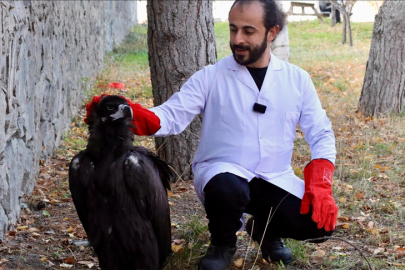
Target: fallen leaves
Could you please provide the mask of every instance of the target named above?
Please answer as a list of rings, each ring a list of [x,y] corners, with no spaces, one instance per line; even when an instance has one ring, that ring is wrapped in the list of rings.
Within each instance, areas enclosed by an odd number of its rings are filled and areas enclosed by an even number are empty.
[[[95,263],[90,261],[80,261],[76,263],[79,264],[86,266],[87,268],[91,268],[95,266]]]
[[[184,251],[184,246],[186,243],[187,242],[183,239],[176,239],[172,241],[172,251],[175,253],[180,253]]]
[[[242,267],[244,262],[244,258],[240,258],[236,260],[235,259],[234,264],[237,268],[241,268]]]

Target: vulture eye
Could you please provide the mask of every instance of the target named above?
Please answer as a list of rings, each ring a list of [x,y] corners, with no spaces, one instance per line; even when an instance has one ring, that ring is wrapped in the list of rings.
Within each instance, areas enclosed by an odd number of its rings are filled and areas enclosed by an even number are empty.
[[[108,104],[107,109],[111,111],[112,110],[114,110],[114,106],[110,105],[109,106]]]

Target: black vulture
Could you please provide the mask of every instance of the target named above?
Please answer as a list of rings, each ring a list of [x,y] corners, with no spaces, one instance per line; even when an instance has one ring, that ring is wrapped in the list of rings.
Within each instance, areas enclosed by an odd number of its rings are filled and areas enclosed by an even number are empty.
[[[147,270],[161,269],[164,265],[166,259],[171,252],[171,233],[170,212],[166,189],[170,189],[169,181],[172,174],[169,166],[152,152],[143,147],[133,145],[133,134],[130,130],[132,119],[132,111],[126,99],[120,96],[104,95],[97,104],[93,101],[88,108],[88,117],[85,121],[89,126],[89,137],[86,149],[73,157],[69,169],[69,185],[74,204],[81,222],[87,234],[88,239],[96,254],[101,268],[111,270],[121,270],[138,269]]]

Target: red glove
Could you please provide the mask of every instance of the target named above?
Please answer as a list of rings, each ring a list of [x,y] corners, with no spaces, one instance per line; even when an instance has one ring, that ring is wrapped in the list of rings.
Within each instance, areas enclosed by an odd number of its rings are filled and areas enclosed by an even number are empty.
[[[127,101],[132,110],[132,114],[134,118],[133,121],[135,127],[131,127],[132,132],[137,135],[151,135],[157,132],[160,128],[160,119],[151,111],[142,107],[141,104],[133,103],[125,97],[121,96],[123,98]],[[91,102],[86,105],[86,117],[84,120],[86,124],[91,112],[101,99],[108,94],[104,94],[100,96],[94,96]]]
[[[125,98],[127,101],[132,110],[134,119],[133,118],[133,123],[136,127],[131,127],[131,130],[134,134],[139,135],[152,135],[156,133],[161,127],[160,124],[160,120],[156,114],[151,111],[147,109],[142,107],[141,105],[137,103],[133,103],[129,100]]]
[[[87,123],[89,117],[92,110],[96,107],[98,103],[101,99],[102,97],[107,96],[107,94],[103,94],[100,96],[94,96],[92,100],[87,104],[86,105],[86,118],[84,120],[85,123]]]
[[[307,214],[312,206],[312,220],[318,224],[318,229],[325,227],[325,231],[331,231],[335,229],[338,211],[338,207],[336,205],[332,195],[332,181],[334,169],[333,163],[325,159],[314,159],[304,168],[305,192],[301,203],[300,214]]]

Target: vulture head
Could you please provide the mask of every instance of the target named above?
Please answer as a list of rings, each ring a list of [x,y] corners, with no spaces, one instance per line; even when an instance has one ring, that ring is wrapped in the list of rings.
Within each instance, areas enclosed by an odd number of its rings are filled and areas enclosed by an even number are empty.
[[[131,108],[128,103],[127,99],[121,96],[115,95],[101,95],[93,98],[92,102],[88,103],[86,107],[87,112],[87,116],[84,121],[89,125],[90,137],[94,136],[98,137],[102,134],[106,135],[111,134],[122,134],[118,137],[126,137],[128,138],[133,137],[133,133],[129,129],[134,127],[133,120],[133,113]]]
[[[99,101],[93,101],[86,106],[87,110],[87,116],[88,116],[85,120],[86,123],[90,125],[94,123],[95,120],[100,120],[103,122],[110,124],[122,124],[123,121],[131,121],[133,118],[132,110],[128,103],[126,99],[120,96],[114,95],[102,95]]]

